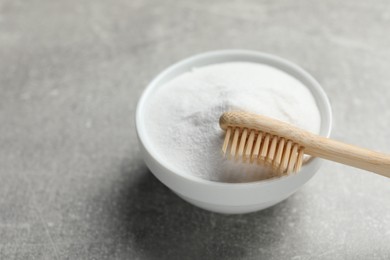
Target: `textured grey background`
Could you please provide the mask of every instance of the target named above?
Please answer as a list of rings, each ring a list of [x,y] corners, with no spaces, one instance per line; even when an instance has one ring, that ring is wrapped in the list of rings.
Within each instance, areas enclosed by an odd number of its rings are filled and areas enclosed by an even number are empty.
[[[210,213],[191,206],[177,197],[152,176],[140,158],[134,127],[135,103],[150,79],[170,64],[195,53],[222,48],[245,48],[277,54],[299,64],[315,76],[329,95],[334,111],[333,137],[390,153],[390,6],[388,1],[211,1],[65,0],[30,0],[26,1],[0,0],[0,259],[390,259],[390,180],[341,165],[327,163],[313,179],[298,192],[283,203],[261,212],[245,215],[227,216]]]

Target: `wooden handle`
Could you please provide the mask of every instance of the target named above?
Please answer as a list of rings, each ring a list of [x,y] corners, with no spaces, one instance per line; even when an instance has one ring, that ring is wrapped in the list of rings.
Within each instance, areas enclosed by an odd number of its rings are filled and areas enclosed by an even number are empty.
[[[235,127],[254,129],[272,134],[281,137],[285,138],[305,147],[305,153],[312,156],[319,157],[373,172],[390,178],[390,155],[386,155],[381,153],[358,147],[323,137],[293,126],[287,123],[278,120],[255,114],[238,111],[224,113],[220,119],[220,125],[222,129],[227,129],[228,126]]]
[[[308,136],[306,141],[309,145],[305,146],[305,152],[310,155],[317,157],[319,157],[355,167],[369,171],[388,177],[390,177],[390,156],[385,154],[362,148],[319,136],[309,133],[312,136]]]

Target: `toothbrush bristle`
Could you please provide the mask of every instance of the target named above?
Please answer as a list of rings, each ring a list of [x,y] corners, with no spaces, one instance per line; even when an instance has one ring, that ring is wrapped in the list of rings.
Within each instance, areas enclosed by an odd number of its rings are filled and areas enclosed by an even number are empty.
[[[303,162],[304,148],[290,140],[286,140],[283,138],[269,134],[264,132],[246,128],[242,129],[238,127],[227,127],[225,137],[222,149],[224,155],[228,154],[229,159],[240,160],[246,162],[262,164],[272,167],[274,172],[278,174],[288,174],[300,171]]]

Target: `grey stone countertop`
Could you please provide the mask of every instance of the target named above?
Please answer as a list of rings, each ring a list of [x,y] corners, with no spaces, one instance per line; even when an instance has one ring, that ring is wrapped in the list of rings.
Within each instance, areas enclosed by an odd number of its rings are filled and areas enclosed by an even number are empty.
[[[146,167],[141,158],[135,132],[134,115],[136,103],[147,83],[160,71],[175,62],[191,55],[210,50],[230,48],[251,49],[275,54],[297,63],[317,78],[329,96],[334,112],[333,138],[390,153],[390,6],[388,1],[313,1],[307,0],[283,1],[211,1],[69,0],[0,0],[0,259],[390,259],[390,179],[334,163],[326,163],[312,180],[287,200],[273,207],[257,213],[229,216],[211,213],[194,207],[180,199],[154,177]]]

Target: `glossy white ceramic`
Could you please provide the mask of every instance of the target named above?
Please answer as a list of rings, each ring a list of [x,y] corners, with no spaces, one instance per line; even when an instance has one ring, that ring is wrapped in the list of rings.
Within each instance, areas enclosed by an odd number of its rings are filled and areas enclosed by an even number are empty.
[[[293,63],[273,55],[253,51],[241,50],[220,50],[196,55],[174,64],[156,76],[146,88],[138,103],[136,113],[136,128],[139,140],[141,152],[147,166],[158,179],[186,201],[204,209],[216,212],[231,214],[246,213],[261,210],[276,204],[287,198],[308,181],[316,172],[320,168],[321,159],[314,158],[302,168],[299,173],[284,177],[248,183],[223,183],[205,180],[183,172],[177,172],[170,167],[169,163],[163,160],[161,156],[154,148],[153,144],[146,134],[144,118],[145,107],[152,93],[166,82],[185,72],[190,70],[194,67],[199,67],[212,64],[237,61],[255,62],[272,66],[289,74],[301,81],[312,93],[317,103],[321,116],[321,125],[320,134],[329,137],[331,131],[332,119],[331,107],[326,94],[317,81],[307,72]]]

